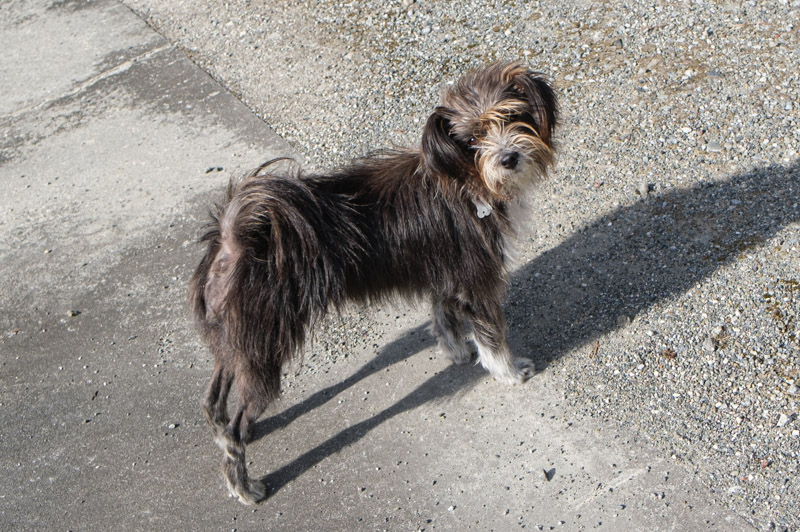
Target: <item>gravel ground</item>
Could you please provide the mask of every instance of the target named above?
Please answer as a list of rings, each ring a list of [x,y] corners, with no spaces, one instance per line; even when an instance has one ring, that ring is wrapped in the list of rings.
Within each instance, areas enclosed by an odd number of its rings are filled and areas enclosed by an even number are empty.
[[[520,59],[552,76],[562,98],[559,169],[539,192],[530,235],[524,240],[508,303],[512,345],[564,381],[565,409],[633,427],[676,460],[695,471],[722,500],[761,529],[800,529],[799,315],[800,311],[800,105],[797,66],[800,62],[800,2],[624,2],[409,2],[249,2],[124,0],[126,4],[230,90],[292,144],[309,169],[330,167],[379,147],[414,144],[441,86],[477,64],[498,59]],[[355,310],[343,318],[347,328],[328,327],[299,372],[318,372],[344,356],[352,342],[379,342],[368,312]]]

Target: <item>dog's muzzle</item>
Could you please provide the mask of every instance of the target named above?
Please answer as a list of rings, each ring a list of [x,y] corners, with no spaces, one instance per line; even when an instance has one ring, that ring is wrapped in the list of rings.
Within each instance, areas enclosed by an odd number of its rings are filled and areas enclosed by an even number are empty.
[[[519,153],[514,151],[506,153],[501,157],[500,163],[503,167],[509,170],[515,169],[519,161]]]

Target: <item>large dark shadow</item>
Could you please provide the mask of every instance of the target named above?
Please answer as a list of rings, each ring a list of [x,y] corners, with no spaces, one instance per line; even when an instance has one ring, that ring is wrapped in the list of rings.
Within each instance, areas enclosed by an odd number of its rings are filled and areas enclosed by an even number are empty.
[[[735,175],[728,180],[706,183],[687,189],[675,189],[616,210],[595,220],[555,248],[540,255],[515,272],[507,306],[512,347],[521,355],[531,356],[540,366],[619,327],[658,301],[672,298],[696,285],[723,265],[736,261],[748,250],[759,246],[789,224],[800,221],[800,160],[788,166],[770,166]]]
[[[677,189],[642,200],[597,219],[557,247],[533,259],[515,273],[506,308],[510,326],[509,337],[516,354],[531,357],[539,368],[621,325],[621,317],[632,318],[655,303],[688,290],[723,265],[731,263],[749,249],[757,247],[790,223],[800,221],[800,163],[785,166],[771,166],[736,175],[725,181],[701,184],[689,189]],[[262,479],[273,493],[321,461],[365,436],[372,428],[397,415],[465,388],[484,376],[481,369],[452,367],[430,378],[403,399],[370,418],[345,429]],[[435,341],[418,328],[386,346],[378,358],[338,385],[324,389],[284,413],[259,423],[258,436],[285,425],[367,376],[409,356],[415,351],[431,345]]]

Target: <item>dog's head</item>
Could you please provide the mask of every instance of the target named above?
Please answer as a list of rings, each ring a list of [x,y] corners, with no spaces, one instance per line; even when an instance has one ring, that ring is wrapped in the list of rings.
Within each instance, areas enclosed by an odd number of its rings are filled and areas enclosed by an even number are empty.
[[[496,63],[469,73],[444,92],[441,104],[428,119],[422,137],[423,159],[429,172],[445,177],[474,177],[490,197],[511,198],[524,185],[544,177],[548,168],[554,161],[552,134],[558,118],[558,106],[555,94],[544,76],[528,69],[518,63]]]

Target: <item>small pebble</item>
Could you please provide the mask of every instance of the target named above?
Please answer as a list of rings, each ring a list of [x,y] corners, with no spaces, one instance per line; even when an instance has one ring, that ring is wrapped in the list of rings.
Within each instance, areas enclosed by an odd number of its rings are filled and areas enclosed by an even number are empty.
[[[712,353],[716,352],[717,348],[717,343],[713,338],[709,336],[704,341],[702,346],[704,350],[708,353]]]

